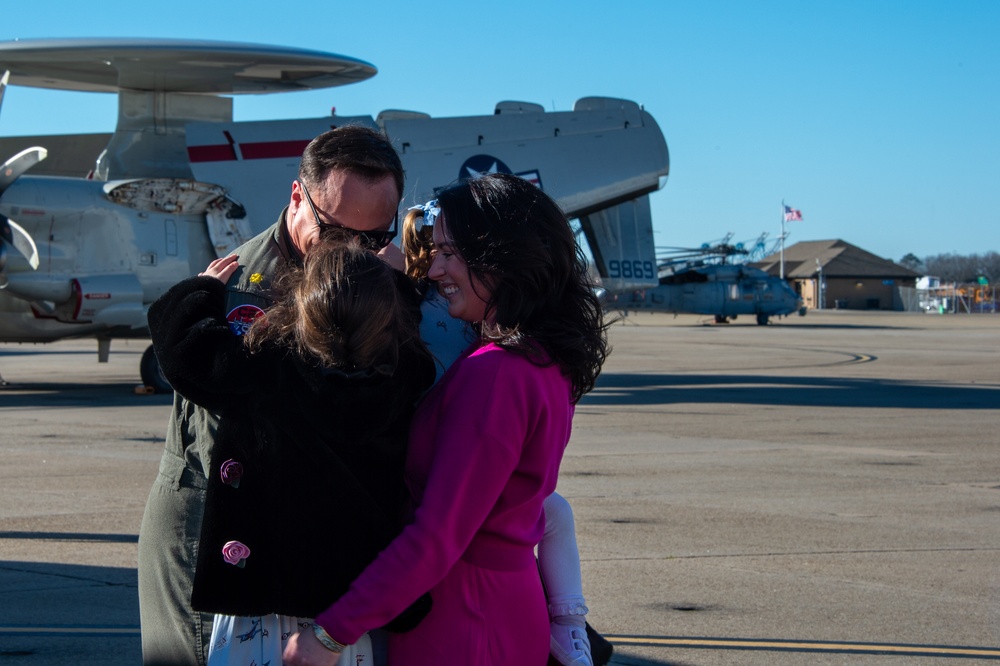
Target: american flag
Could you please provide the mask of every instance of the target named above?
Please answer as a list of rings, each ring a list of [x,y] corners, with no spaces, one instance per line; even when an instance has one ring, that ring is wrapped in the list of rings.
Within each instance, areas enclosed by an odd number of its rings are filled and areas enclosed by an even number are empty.
[[[786,205],[784,207],[784,217],[785,221],[802,221],[802,214],[800,210],[794,209]]]

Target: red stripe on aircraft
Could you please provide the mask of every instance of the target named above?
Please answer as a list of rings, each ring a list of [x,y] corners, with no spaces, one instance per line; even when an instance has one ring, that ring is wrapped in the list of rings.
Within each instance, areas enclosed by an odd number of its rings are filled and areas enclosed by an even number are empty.
[[[244,159],[264,159],[292,157],[297,158],[301,157],[310,140],[297,140],[293,141],[280,141],[249,143],[240,144],[240,148],[243,155]]]
[[[236,154],[232,145],[228,144],[218,144],[220,145],[198,146],[188,146],[189,161],[193,163],[197,162],[236,161]]]
[[[240,151],[244,160],[259,159],[288,158],[300,158],[310,140],[288,140],[285,141],[257,142],[240,144]],[[229,144],[220,144],[204,146],[188,146],[189,161],[193,163],[208,162],[233,161],[237,159],[236,153],[233,146]]]

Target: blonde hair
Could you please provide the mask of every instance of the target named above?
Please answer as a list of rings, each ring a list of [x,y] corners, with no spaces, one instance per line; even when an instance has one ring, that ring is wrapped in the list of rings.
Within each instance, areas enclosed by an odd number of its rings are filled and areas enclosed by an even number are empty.
[[[417,280],[426,279],[433,257],[432,227],[428,225],[418,226],[418,220],[422,221],[424,214],[423,210],[416,208],[408,211],[403,219],[401,243],[406,262],[406,274],[411,278]]]
[[[348,372],[371,369],[380,374],[391,375],[397,368],[400,346],[419,340],[416,320],[403,302],[393,270],[373,253],[363,248],[357,238],[331,230],[335,233],[324,233],[320,243],[309,250],[301,267],[292,267],[277,281],[278,292],[284,295],[248,331],[243,341],[255,353],[268,343],[288,348],[301,358],[327,368],[336,368]]]

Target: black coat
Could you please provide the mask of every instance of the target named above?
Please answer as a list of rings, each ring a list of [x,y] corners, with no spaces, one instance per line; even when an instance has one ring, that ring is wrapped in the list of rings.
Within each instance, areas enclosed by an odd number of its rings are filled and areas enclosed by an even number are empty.
[[[154,347],[163,372],[178,393],[221,416],[214,444],[192,601],[196,610],[235,615],[278,614],[313,618],[344,593],[350,583],[400,531],[402,507],[406,496],[403,474],[408,428],[416,400],[434,379],[433,362],[417,343],[402,348],[394,376],[322,370],[273,345],[251,356],[224,317],[224,285],[214,278],[194,277],[173,287],[149,308],[149,323]],[[240,566],[225,562],[222,546],[236,540],[251,550]],[[430,602],[425,598],[409,610],[411,617],[397,619],[399,630],[425,614]],[[243,466],[238,485],[224,482],[221,470],[231,460]],[[414,293],[414,316],[420,316]]]

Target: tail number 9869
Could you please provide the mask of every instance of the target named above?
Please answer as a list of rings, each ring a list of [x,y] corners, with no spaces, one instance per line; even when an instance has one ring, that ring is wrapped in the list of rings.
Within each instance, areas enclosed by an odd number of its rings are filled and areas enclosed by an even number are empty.
[[[630,261],[610,260],[608,263],[608,278],[635,279],[654,279],[656,276],[656,271],[653,262],[636,260]]]

